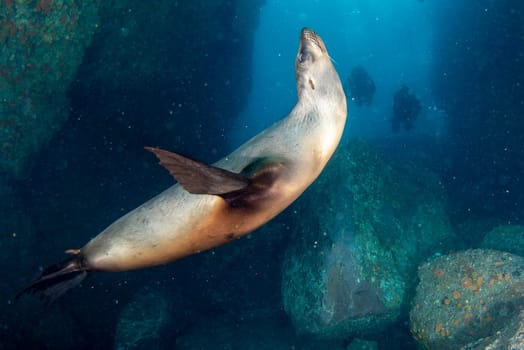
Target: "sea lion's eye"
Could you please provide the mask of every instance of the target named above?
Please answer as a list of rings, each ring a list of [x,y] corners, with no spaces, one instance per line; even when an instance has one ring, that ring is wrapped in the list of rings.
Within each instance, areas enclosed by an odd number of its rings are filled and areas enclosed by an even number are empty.
[[[308,52],[302,51],[301,51],[298,56],[298,59],[299,63],[303,63],[311,58],[311,56]]]

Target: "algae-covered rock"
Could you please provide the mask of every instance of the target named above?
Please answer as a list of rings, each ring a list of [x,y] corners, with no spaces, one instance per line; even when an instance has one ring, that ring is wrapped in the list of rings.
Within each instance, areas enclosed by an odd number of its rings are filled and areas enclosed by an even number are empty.
[[[212,349],[231,350],[235,349],[250,350],[268,349],[275,350],[315,350],[319,349],[342,350],[346,349],[343,342],[328,340],[316,340],[297,337],[291,324],[284,318],[265,318],[246,320],[237,320],[221,317],[214,318],[201,318],[184,334],[177,338],[175,349],[180,350],[203,350]]]
[[[481,348],[479,344],[487,342],[492,343],[494,338],[503,336],[508,338],[498,340],[503,342],[518,341],[518,324],[522,323],[519,315],[524,309],[524,258],[504,252],[484,249],[475,249],[456,253],[436,258],[422,265],[419,269],[420,281],[410,314],[412,334],[424,347],[432,349],[457,349],[466,346],[470,349]],[[491,336],[491,340],[483,339]]]
[[[66,92],[83,58],[85,48],[90,44],[98,22],[98,1],[4,1],[0,7],[0,172],[5,172],[11,177],[23,177],[29,169],[32,158],[63,124],[69,114],[69,107]]]
[[[438,178],[430,173],[409,164],[399,167],[388,163],[363,142],[355,141],[346,146],[341,146],[321,177],[300,200],[296,210],[297,222],[293,223],[293,242],[287,253],[283,269],[282,290],[285,309],[299,332],[330,338],[343,338],[363,334],[376,334],[397,319],[407,298],[407,292],[414,287],[412,275],[421,261],[432,254],[445,250],[447,243],[454,237],[444,210],[445,197]]]
[[[463,350],[517,350],[524,349],[524,310],[520,310],[522,311],[515,317],[513,321],[507,322],[505,327],[491,336],[485,337],[471,343],[463,347]]]
[[[379,348],[378,344],[376,341],[372,341],[356,338],[351,341],[351,342],[346,349],[347,350],[378,350]]]
[[[117,325],[115,337],[115,349],[121,350],[134,349],[158,348],[162,342],[161,334],[162,330],[168,323],[171,310],[170,303],[167,297],[158,291],[143,289],[128,303],[122,311]]]
[[[346,338],[350,336],[370,333],[384,328],[398,317],[405,291],[405,285],[394,265],[390,254],[379,246],[371,237],[366,237],[365,247],[359,244],[341,241],[333,242],[327,236],[314,241],[302,242],[290,248],[283,270],[282,291],[285,310],[290,316],[299,333],[313,334],[323,338]],[[374,264],[375,268],[371,271],[366,271],[366,264]]]
[[[524,256],[524,227],[517,225],[501,225],[490,231],[483,239],[481,243],[481,247],[484,248],[499,250],[519,255]]]

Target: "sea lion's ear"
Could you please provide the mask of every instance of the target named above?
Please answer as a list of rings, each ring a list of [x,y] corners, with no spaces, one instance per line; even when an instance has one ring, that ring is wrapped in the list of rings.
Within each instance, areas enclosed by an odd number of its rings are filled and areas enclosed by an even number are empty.
[[[149,147],[144,148],[155,154],[158,158],[162,166],[167,169],[170,173],[186,191],[195,194],[202,194],[221,195],[235,191],[241,190],[249,185],[250,180],[245,176],[212,166],[186,157],[176,153],[157,148]]]

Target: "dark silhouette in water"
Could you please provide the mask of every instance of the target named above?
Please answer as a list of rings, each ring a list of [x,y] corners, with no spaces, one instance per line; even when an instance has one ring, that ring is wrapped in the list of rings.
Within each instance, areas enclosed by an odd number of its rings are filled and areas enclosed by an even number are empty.
[[[349,77],[346,82],[346,88],[348,95],[358,106],[367,105],[371,105],[376,88],[375,84],[373,80],[368,73],[363,67],[359,65],[353,68]]]
[[[392,128],[394,132],[398,132],[402,123],[405,130],[411,130],[417,117],[421,111],[421,104],[418,98],[411,92],[407,86],[403,85],[394,95],[393,109]]]

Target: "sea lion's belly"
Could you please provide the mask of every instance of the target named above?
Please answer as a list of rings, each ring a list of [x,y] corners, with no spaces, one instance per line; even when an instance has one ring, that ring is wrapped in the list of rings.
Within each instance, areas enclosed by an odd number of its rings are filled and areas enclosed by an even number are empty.
[[[107,271],[121,271],[163,264],[197,252],[201,249],[198,242],[203,239],[202,235],[209,223],[209,218],[214,217],[221,207],[220,198],[215,196],[201,195],[192,195],[186,192],[179,185],[175,185],[130,212],[113,223],[81,249],[89,266],[93,269]]]
[[[94,238],[81,250],[89,266],[94,270],[111,271],[121,271],[141,268],[163,264],[227,243],[252,231],[273,218],[297,198],[308,185],[302,181],[290,181],[282,179],[278,181],[259,198],[253,205],[242,207],[230,207],[226,201],[219,196],[190,194],[176,184],[116,221]]]

